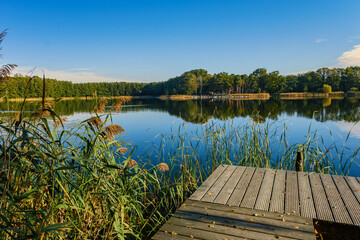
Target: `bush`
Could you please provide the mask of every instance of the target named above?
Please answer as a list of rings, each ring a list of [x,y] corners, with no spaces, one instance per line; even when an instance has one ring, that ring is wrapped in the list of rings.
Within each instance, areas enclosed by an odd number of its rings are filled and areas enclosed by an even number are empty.
[[[323,87],[323,92],[326,93],[331,93],[332,91],[332,89],[330,85],[324,84]]]

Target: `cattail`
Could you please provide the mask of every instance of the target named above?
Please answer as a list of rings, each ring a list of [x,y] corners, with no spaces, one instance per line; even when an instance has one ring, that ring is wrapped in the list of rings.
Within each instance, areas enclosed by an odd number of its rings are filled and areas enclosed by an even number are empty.
[[[130,159],[127,163],[126,167],[130,168],[138,165],[136,161],[132,159]]]
[[[89,119],[85,121],[89,124],[89,126],[95,127],[93,126],[96,126],[97,127],[103,124],[102,120],[100,119],[102,118],[96,117],[92,117]]]
[[[124,132],[126,131],[119,125],[117,124],[113,124],[108,126],[100,133],[102,134],[104,138],[111,139],[115,138],[115,136]]]
[[[158,169],[162,172],[170,171],[169,170],[169,166],[165,163],[161,163],[157,165]]]

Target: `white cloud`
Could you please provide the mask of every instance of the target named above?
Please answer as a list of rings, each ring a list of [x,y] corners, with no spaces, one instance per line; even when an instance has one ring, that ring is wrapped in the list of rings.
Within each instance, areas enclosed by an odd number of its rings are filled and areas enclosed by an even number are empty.
[[[315,71],[318,69],[308,69],[310,70],[306,70],[295,72],[290,72],[283,74],[286,75],[294,75],[303,74],[311,71]]]
[[[320,39],[317,39],[316,38],[315,43],[319,43],[327,41],[327,39],[326,39],[318,38]]]
[[[340,121],[335,123],[335,125],[337,125],[341,131],[347,133],[351,131],[351,134],[349,134],[353,137],[360,138],[360,124],[356,124],[348,122],[343,121]]]
[[[132,80],[103,76],[91,71],[93,69],[87,68],[78,68],[67,70],[52,70],[40,68],[35,68],[27,66],[18,66],[13,72],[13,74],[19,73],[23,75],[29,75],[42,76],[44,71],[46,78],[70,81],[77,83],[96,82],[137,82]]]
[[[71,71],[91,71],[95,69],[90,68],[73,68],[75,69],[71,69]]]
[[[339,66],[343,67],[354,66],[360,66],[360,45],[355,45],[353,50],[348,51],[344,52],[337,60]]]

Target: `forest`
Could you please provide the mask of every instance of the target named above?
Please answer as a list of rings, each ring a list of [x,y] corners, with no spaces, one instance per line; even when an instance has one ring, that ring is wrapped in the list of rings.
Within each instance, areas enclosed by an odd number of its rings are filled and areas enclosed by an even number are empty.
[[[153,96],[168,95],[200,95],[223,94],[250,93],[269,93],[273,95],[286,92],[322,92],[324,84],[330,85],[333,91],[358,91],[360,88],[360,67],[337,68],[321,68],[315,71],[311,71],[295,75],[280,75],[278,71],[269,72],[264,68],[258,68],[250,74],[237,75],[224,72],[216,73],[212,75],[203,69],[197,69],[186,72],[181,75],[162,82],[143,83],[131,82],[112,82],[84,83],[74,83],[70,81],[61,81],[54,79],[46,79],[46,96],[57,98],[61,97],[112,96],[138,96],[149,95]],[[0,97],[13,98],[32,97],[41,97],[42,93],[43,79],[36,76],[32,78],[16,74],[0,85]]]

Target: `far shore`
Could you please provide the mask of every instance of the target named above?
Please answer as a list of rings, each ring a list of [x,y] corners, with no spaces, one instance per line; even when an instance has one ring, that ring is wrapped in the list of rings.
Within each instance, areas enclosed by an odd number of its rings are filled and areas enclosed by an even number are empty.
[[[274,97],[285,100],[309,99],[314,98],[323,98],[342,99],[346,97],[360,97],[360,92],[354,92],[346,93],[342,92],[320,93],[298,92],[291,92],[287,93],[282,93],[274,95],[270,95],[269,93],[247,93],[227,94],[201,95],[172,95],[150,96],[127,96],[125,97],[130,97],[133,99],[150,99],[173,100],[180,100],[203,99],[218,99],[241,100],[268,100],[272,97]],[[110,97],[61,97],[61,100],[94,100],[100,98],[112,99],[116,99],[124,97],[124,96],[112,96]],[[13,102],[19,102],[24,101],[24,98],[0,98],[0,102],[6,101]],[[42,98],[26,98],[25,101],[30,102],[42,101]],[[45,99],[48,101],[53,101],[57,99],[48,97]]]

